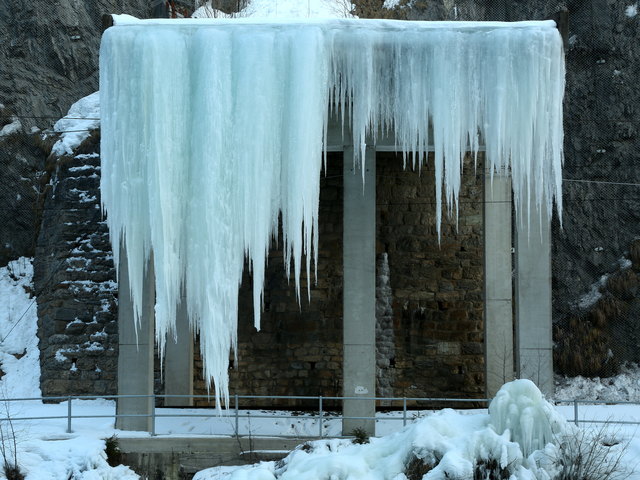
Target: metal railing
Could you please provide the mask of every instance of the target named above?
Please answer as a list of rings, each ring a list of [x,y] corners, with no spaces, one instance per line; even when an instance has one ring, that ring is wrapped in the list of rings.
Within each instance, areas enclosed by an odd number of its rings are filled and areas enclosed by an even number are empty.
[[[579,419],[579,404],[594,406],[595,405],[640,405],[640,401],[622,401],[600,400],[576,399],[571,400],[555,400],[553,404],[558,405],[564,404],[573,405],[573,409],[574,417],[568,421],[574,423],[577,427],[581,424],[605,424],[628,425],[640,425],[640,421],[628,421],[608,419],[604,420],[588,419]]]
[[[155,394],[151,395],[89,395],[38,397],[1,399],[5,404],[5,412],[10,412],[9,403],[14,402],[25,402],[34,401],[51,403],[58,401],[67,401],[66,415],[56,415],[16,417],[9,415],[0,418],[0,422],[11,421],[47,420],[66,419],[67,426],[66,433],[73,433],[72,423],[74,419],[120,418],[150,418],[151,429],[150,434],[156,437],[157,418],[226,418],[233,421],[234,429],[233,436],[222,433],[212,433],[208,434],[240,437],[249,435],[255,437],[300,438],[301,435],[288,435],[275,432],[267,434],[240,434],[240,419],[303,419],[317,422],[317,435],[311,437],[324,438],[329,436],[322,431],[327,422],[334,420],[347,420],[402,421],[403,427],[416,418],[408,415],[412,412],[421,412],[419,408],[408,408],[408,402],[463,404],[476,404],[487,403],[491,400],[485,398],[475,399],[408,397],[363,397],[313,396],[271,396],[233,395],[233,408],[199,407],[186,407],[192,409],[202,409],[204,413],[184,413],[178,412],[158,413],[164,409],[185,409],[178,406],[155,407],[156,400],[162,398],[204,399],[211,400],[209,395],[168,395]],[[130,413],[79,415],[73,412],[73,400],[87,400],[104,399],[111,400],[151,398],[154,406],[149,413],[136,414]],[[254,414],[240,409],[240,400],[312,400],[317,402],[318,409],[311,411],[306,415],[283,410],[277,414]],[[325,401],[341,401],[352,400],[383,402],[398,402],[401,406],[395,407],[387,405],[381,406],[386,410],[375,416],[347,416],[325,409]],[[579,405],[640,405],[640,401],[615,401],[579,399],[555,400],[554,405],[573,405],[573,418],[568,420],[576,425],[585,424],[601,424],[640,425],[640,421],[580,419]],[[341,435],[329,435],[333,438],[346,437]],[[424,407],[421,411],[434,409]],[[216,409],[215,414],[210,409]]]

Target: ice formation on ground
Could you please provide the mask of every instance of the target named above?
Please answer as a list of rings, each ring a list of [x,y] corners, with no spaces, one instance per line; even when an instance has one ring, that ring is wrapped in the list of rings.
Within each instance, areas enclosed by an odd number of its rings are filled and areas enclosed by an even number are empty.
[[[450,214],[457,213],[463,155],[484,145],[490,173],[510,168],[518,213],[532,200],[551,214],[553,199],[561,210],[562,116],[564,69],[562,42],[553,22],[494,23],[365,21],[361,20],[288,21],[242,19],[140,21],[119,16],[117,26],[104,32],[100,55],[102,124],[102,198],[118,265],[120,244],[124,245],[136,319],[140,314],[144,268],[153,251],[157,299],[156,330],[161,352],[167,334],[173,334],[176,306],[184,289],[191,323],[199,332],[206,379],[215,381],[215,395],[227,396],[229,350],[235,346],[239,288],[245,256],[253,273],[255,325],[259,326],[266,255],[281,220],[287,274],[292,267],[296,286],[303,268],[311,279],[311,258],[316,263],[319,184],[330,104],[352,128],[357,162],[363,162],[367,138],[393,129],[398,147],[417,170],[431,148],[436,177],[437,224],[439,229],[443,196]]]
[[[218,467],[199,472],[193,480],[209,480],[220,479],[309,480],[338,478],[351,480],[370,479],[406,480],[411,460],[431,466],[422,478],[429,480],[486,478],[474,476],[483,466],[495,461],[494,468],[502,471],[499,477],[495,469],[493,478],[507,478],[523,480],[548,480],[553,477],[557,448],[552,437],[549,443],[541,442],[534,448],[526,448],[512,432],[496,428],[496,422],[507,424],[513,421],[519,414],[523,416],[522,425],[530,425],[531,408],[542,414],[550,414],[550,418],[536,417],[535,422],[556,422],[558,438],[565,433],[566,422],[544,399],[533,383],[520,381],[505,384],[498,395],[498,405],[491,404],[491,415],[481,414],[469,415],[446,409],[419,419],[398,433],[371,439],[371,444],[355,445],[348,440],[335,439],[312,442],[306,447],[296,449],[281,462],[263,462],[259,464],[239,467]],[[520,438],[527,440],[531,436],[521,431]]]
[[[489,408],[491,423],[500,435],[508,430],[512,441],[517,442],[526,456],[530,455],[533,451],[543,449],[547,443],[553,443],[566,428],[566,420],[556,412],[552,405],[545,401],[542,394],[533,382],[527,379],[520,379],[506,384],[501,388],[492,401]]]

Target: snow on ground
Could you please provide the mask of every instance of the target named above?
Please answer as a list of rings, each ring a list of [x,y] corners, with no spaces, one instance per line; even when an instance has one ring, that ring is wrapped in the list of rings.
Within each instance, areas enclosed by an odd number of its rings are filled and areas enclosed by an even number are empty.
[[[351,2],[347,0],[279,0],[275,1],[271,0],[253,0],[243,11],[245,16],[258,17],[330,18],[343,17],[350,17]]]
[[[421,411],[409,412],[407,428],[403,429],[402,412],[379,413],[375,428],[379,437],[372,442],[372,447],[351,445],[349,440],[325,439],[313,444],[318,446],[313,455],[296,450],[290,472],[282,478],[331,478],[327,469],[345,469],[339,478],[355,480],[375,478],[402,480],[390,469],[408,456],[410,449],[418,454],[433,450],[445,461],[442,468],[449,466],[463,473],[469,468],[469,455],[505,454],[509,459],[523,462],[507,434],[491,431],[491,418],[486,409],[459,411],[447,409],[440,411]],[[17,402],[10,407],[18,435],[18,459],[28,473],[27,480],[67,479],[73,473],[76,479],[128,479],[139,478],[124,467],[112,468],[107,465],[104,454],[104,439],[115,434],[119,437],[147,437],[148,433],[119,431],[114,429],[115,403],[107,400],[73,400],[72,405],[73,416],[96,416],[104,418],[72,418],[72,434],[66,433],[68,404],[43,404],[39,402]],[[235,435],[235,420],[232,410],[220,418],[214,409],[157,408],[157,433],[162,436],[178,436]],[[285,435],[301,438],[318,435],[318,419],[311,414],[294,413],[291,419],[276,418],[292,413],[282,411],[240,410],[239,430],[240,435],[262,436]],[[586,429],[598,431],[600,424],[587,424],[583,420],[617,421],[640,421],[640,408],[636,405],[587,406],[580,406],[579,418]],[[249,479],[272,478],[277,464],[268,463],[236,469],[209,469],[200,473],[199,479],[227,478],[234,471],[232,479],[243,478],[240,474],[247,474]],[[632,467],[640,462],[640,439],[637,434],[638,425],[618,426],[609,427],[613,435],[624,443],[630,438],[625,463]],[[520,405],[516,419],[532,419],[526,408],[540,407],[542,402],[518,395],[513,405]],[[547,412],[556,423],[568,428],[559,415],[572,420],[573,406],[555,406],[555,413]],[[323,433],[328,437],[340,435],[340,420],[323,419]],[[523,464],[523,469],[512,480],[546,477],[532,477],[524,470],[531,470],[531,464]],[[20,421],[21,417],[59,416],[52,420]],[[169,418],[161,415],[202,415],[198,417]],[[304,471],[309,471],[309,477],[297,476]],[[640,475],[636,474],[630,479],[640,480]]]
[[[607,460],[622,456],[624,468],[631,479],[639,479],[640,475],[632,471],[640,457],[640,443],[632,429],[607,428],[604,432],[599,427],[580,429],[566,421],[561,414],[545,401],[533,383],[527,380],[517,380],[503,387],[487,412],[464,414],[448,409],[426,415],[400,431],[380,438],[373,438],[369,444],[357,445],[347,440],[329,439],[307,443],[303,448],[297,448],[282,461],[235,467],[218,467],[204,470],[195,475],[194,480],[258,480],[293,479],[298,480],[335,479],[353,480],[370,479],[407,480],[408,466],[414,458],[432,467],[422,478],[427,480],[446,479],[472,479],[482,469],[481,465],[494,465],[500,472],[499,478],[507,478],[504,473],[512,480],[555,479],[563,460],[566,464],[575,464],[582,455],[590,451],[604,456],[599,458],[598,464],[607,465]],[[593,440],[605,440],[606,445]],[[604,478],[603,474],[592,478]]]
[[[8,403],[12,424],[16,431],[18,463],[25,474],[27,480],[65,480],[71,478],[79,480],[95,480],[100,479],[111,480],[140,478],[126,466],[111,467],[107,464],[105,451],[105,439],[113,435],[113,430],[115,406],[113,402],[107,402],[103,400],[89,401],[73,401],[74,415],[100,415],[109,414],[109,418],[97,418],[77,420],[73,423],[72,433],[67,433],[66,429],[67,401],[60,404],[43,404],[38,401]],[[61,418],[49,420],[19,420],[23,418],[44,417],[56,416]]]
[[[127,467],[110,468],[105,459],[103,440],[113,434],[113,412],[109,412],[110,418],[80,422],[74,433],[67,435],[63,420],[18,420],[25,417],[66,416],[67,404],[45,405],[39,400],[29,401],[10,401],[6,399],[41,397],[36,300],[33,296],[32,276],[33,270],[31,259],[21,258],[0,269],[0,368],[3,374],[0,380],[0,418],[13,418],[11,424],[5,421],[0,423],[1,436],[12,438],[14,429],[17,442],[17,453],[11,447],[11,442],[4,443],[0,440],[0,445],[7,446],[7,460],[13,461],[14,455],[28,480],[65,480],[72,478],[79,480],[114,479],[128,479],[139,478]],[[96,415],[104,413],[105,408],[114,410],[113,402],[99,401],[90,402],[75,402],[76,414]],[[0,455],[0,465],[6,460]]]
[[[0,269],[0,368],[3,374],[0,380],[0,394],[3,398],[34,397],[41,397],[40,386],[39,354],[37,332],[37,316],[36,299],[32,295],[32,283],[33,269],[31,259],[24,258],[9,262],[7,266]]]
[[[556,378],[556,383],[555,400],[577,399],[596,400],[602,401],[617,402],[631,401],[640,402],[640,366],[636,365],[629,365],[624,367],[619,375],[608,378],[587,378],[580,376],[571,378],[559,377]]]
[[[6,136],[12,135],[19,132],[22,128],[22,125],[19,119],[15,115],[10,117],[11,122],[3,126],[0,130],[0,138]],[[0,108],[4,107],[0,103]]]
[[[57,155],[67,155],[72,153],[85,139],[89,137],[89,130],[98,128],[99,124],[100,112],[99,91],[82,98],[71,106],[67,115],[55,123],[53,131],[61,133],[61,137],[53,146],[52,152]]]
[[[391,9],[395,8],[400,2],[400,0],[385,0],[384,4],[383,5],[384,8]]]

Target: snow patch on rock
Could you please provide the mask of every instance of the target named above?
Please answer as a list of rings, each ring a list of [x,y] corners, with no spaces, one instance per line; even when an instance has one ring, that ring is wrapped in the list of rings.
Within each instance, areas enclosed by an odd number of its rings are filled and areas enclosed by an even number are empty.
[[[625,11],[625,15],[630,18],[633,18],[637,16],[638,12],[638,4],[636,3],[626,7]]]
[[[85,139],[89,137],[90,131],[99,127],[100,123],[100,96],[98,91],[79,100],[71,106],[66,116],[56,122],[54,129],[55,132],[61,133],[61,137],[53,146],[52,153],[59,155],[70,155]]]

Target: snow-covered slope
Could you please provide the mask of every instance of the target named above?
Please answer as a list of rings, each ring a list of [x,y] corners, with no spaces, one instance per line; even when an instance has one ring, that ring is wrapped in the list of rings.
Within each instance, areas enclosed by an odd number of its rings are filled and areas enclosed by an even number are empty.
[[[59,156],[64,155],[70,155],[85,139],[89,137],[90,131],[99,127],[100,109],[100,100],[99,91],[82,98],[73,104],[70,108],[67,115],[55,123],[54,127],[54,131],[60,133],[60,138],[53,146],[52,153]]]
[[[37,329],[37,311],[36,300],[33,296],[32,278],[33,274],[32,260],[27,258],[22,258],[8,263],[7,267],[0,268],[0,367],[2,374],[0,381],[0,398],[9,398],[40,397],[40,371]]]

